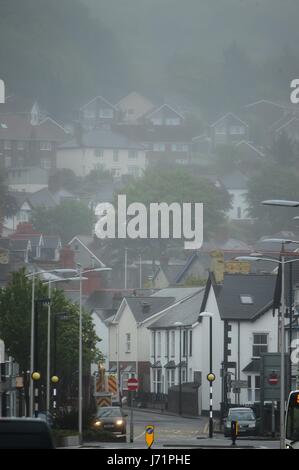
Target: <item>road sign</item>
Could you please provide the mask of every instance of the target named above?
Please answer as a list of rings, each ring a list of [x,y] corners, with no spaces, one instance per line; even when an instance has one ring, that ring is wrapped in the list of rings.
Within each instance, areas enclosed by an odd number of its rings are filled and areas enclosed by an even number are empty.
[[[247,388],[248,386],[248,381],[246,380],[235,380],[231,381],[231,386],[234,388]]]
[[[272,372],[268,377],[268,383],[271,385],[277,385],[279,381],[279,379],[278,375],[274,372]]]
[[[127,384],[129,392],[130,391],[137,391],[138,389],[138,379],[134,378],[129,378]]]

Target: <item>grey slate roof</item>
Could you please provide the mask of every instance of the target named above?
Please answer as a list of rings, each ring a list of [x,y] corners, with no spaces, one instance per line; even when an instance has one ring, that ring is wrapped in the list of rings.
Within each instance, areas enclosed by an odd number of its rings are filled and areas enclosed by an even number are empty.
[[[162,289],[154,293],[151,297],[172,297],[177,301],[178,301],[191,296],[200,290],[202,289],[198,287],[171,287],[169,288]]]
[[[272,307],[276,278],[276,274],[225,274],[223,285],[216,288],[217,296],[217,300],[222,320],[242,320],[253,321]],[[241,302],[240,295],[252,296],[253,304],[244,304]]]
[[[44,206],[48,208],[51,208],[57,206],[57,203],[52,195],[48,189],[49,188],[44,188],[34,193],[31,193],[27,198],[32,207]]]
[[[155,314],[161,311],[172,304],[174,301],[174,297],[156,297],[150,296],[152,297],[125,297],[128,304],[137,322],[141,322],[146,320]],[[149,308],[145,310],[144,308],[146,304],[149,305]]]
[[[259,374],[260,370],[260,358],[256,359],[254,359],[241,371],[244,372],[249,372],[247,373],[258,372]]]
[[[11,251],[25,251],[28,249],[29,241],[28,239],[14,239],[10,241],[10,245]]]
[[[174,306],[168,310],[168,312],[155,322],[148,328],[152,329],[169,328],[174,328],[174,322],[182,322],[184,326],[190,326],[194,324],[198,319],[205,291],[204,287],[200,288],[197,288],[197,292],[192,294],[188,297],[182,300],[179,304]]]
[[[55,249],[61,246],[61,240],[59,236],[55,236],[43,235],[44,245],[45,248],[50,248]]]
[[[145,147],[140,143],[135,142],[125,136],[118,133],[114,132],[110,129],[95,129],[87,133],[82,135],[82,145],[79,146],[76,139],[72,139],[71,141],[64,143],[60,146],[61,149],[85,147],[93,148],[114,149],[145,149]]]

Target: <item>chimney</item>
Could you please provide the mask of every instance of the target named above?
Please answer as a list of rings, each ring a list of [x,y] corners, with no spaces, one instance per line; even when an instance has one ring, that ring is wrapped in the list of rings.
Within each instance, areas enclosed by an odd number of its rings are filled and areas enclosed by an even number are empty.
[[[74,269],[75,267],[75,254],[71,247],[69,245],[65,245],[60,251],[60,264],[62,268],[70,269]]]
[[[83,276],[88,278],[83,283],[82,291],[84,295],[89,295],[96,291],[100,291],[102,287],[101,277],[101,273],[100,272],[92,271],[90,272],[86,272]],[[89,267],[91,268],[86,268],[83,269],[87,271],[93,268]]]
[[[211,259],[211,266],[210,270],[214,275],[215,280],[216,284],[223,284],[224,278],[224,255],[222,251],[219,250],[215,250],[210,253]]]

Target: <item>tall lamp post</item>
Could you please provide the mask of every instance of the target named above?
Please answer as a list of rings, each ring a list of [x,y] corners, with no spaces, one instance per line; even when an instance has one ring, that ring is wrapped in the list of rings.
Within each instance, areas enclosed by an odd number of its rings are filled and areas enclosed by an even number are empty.
[[[79,296],[79,372],[78,370],[79,375],[78,396],[78,424],[79,438],[80,444],[82,441],[82,426],[83,406],[82,408],[83,402],[83,362],[82,327],[82,285],[83,275],[92,272],[111,271],[111,268],[104,267],[100,268],[95,268],[84,271],[82,270],[82,266],[79,264],[77,264],[78,270],[78,274],[80,283]]]
[[[34,380],[32,377],[34,370],[34,351],[35,345],[34,347],[35,339],[34,340],[35,332],[35,282],[36,276],[41,275],[45,275],[49,276],[51,273],[62,272],[57,268],[52,270],[46,271],[39,271],[27,274],[25,277],[28,278],[32,278],[32,282],[31,284],[32,288],[31,295],[31,319],[30,354],[30,383],[29,410],[29,414],[32,418],[33,415],[34,391]],[[65,272],[67,270],[62,270]],[[58,277],[55,278],[59,279]]]
[[[183,323],[181,322],[176,322],[175,321],[174,326],[179,328],[179,415],[182,415],[182,349],[181,332],[183,325]]]
[[[281,311],[280,334],[280,342],[281,362],[280,369],[281,367],[280,376],[281,376],[280,383],[280,448],[285,449],[285,312],[286,308],[285,299],[285,265],[298,261],[299,261],[299,258],[286,261],[284,248],[285,244],[298,244],[299,242],[297,241],[281,239],[265,239],[262,241],[272,243],[276,242],[282,244],[281,256],[281,260],[273,258],[267,258],[260,256],[241,256],[236,258],[236,260],[245,261],[262,261],[278,263],[281,267]]]
[[[213,438],[213,383],[215,379],[215,376],[213,372],[213,356],[212,333],[212,323],[213,313],[205,311],[200,313],[199,317],[208,317],[209,319],[209,362],[210,360],[209,367],[209,372],[207,376],[207,380],[209,381],[210,394],[209,417],[209,438]]]

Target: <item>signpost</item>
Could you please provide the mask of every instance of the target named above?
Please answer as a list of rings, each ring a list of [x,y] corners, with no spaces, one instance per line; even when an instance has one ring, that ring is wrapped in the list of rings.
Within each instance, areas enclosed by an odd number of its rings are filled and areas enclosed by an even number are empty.
[[[131,410],[130,429],[130,442],[132,443],[134,439],[133,424],[133,404],[134,392],[138,390],[138,384],[139,386],[138,379],[136,378],[130,378],[127,383],[128,389],[129,393],[130,391]]]

